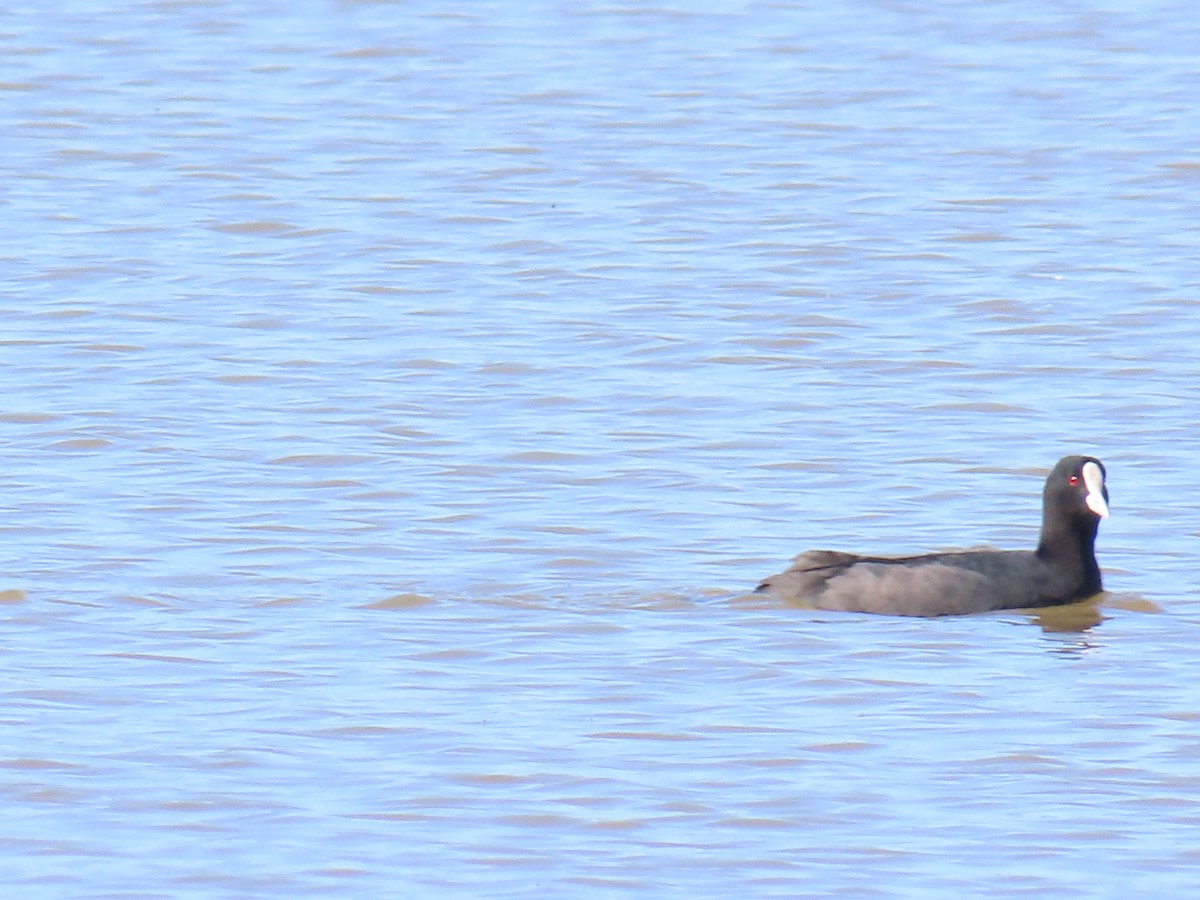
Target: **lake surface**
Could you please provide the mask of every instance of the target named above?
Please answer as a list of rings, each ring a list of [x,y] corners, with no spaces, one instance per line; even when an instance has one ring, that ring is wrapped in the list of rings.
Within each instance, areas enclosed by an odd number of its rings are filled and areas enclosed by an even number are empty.
[[[692,4],[195,3],[70,3],[1,11],[0,387],[2,687],[0,872],[21,897],[1188,896],[1200,881],[1200,724],[1196,389],[1200,378],[1200,153],[1196,146],[1199,21],[1188,3]],[[1113,511],[1097,543],[1108,591],[1099,601],[1046,613],[907,620],[792,609],[746,591],[807,547],[902,553],[949,547],[1032,547],[1047,469],[1070,452],[1094,453],[1107,463]]]

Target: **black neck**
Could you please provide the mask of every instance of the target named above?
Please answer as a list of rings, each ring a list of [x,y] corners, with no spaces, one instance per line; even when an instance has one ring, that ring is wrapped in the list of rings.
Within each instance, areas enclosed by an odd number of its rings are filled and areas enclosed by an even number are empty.
[[[1099,523],[1098,519],[1089,515],[1080,515],[1052,523],[1044,520],[1036,555],[1045,561],[1081,567],[1084,575],[1082,589],[1090,593],[1098,592],[1101,588],[1101,573],[1095,557],[1094,545]]]

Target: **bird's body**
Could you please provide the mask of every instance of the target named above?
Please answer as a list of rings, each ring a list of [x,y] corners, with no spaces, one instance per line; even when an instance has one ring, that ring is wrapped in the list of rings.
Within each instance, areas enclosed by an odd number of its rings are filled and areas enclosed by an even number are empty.
[[[1094,595],[1102,589],[1101,575],[1093,550],[1099,519],[1108,515],[1104,465],[1092,457],[1072,456],[1061,459],[1047,478],[1043,499],[1043,522],[1038,548],[1032,551],[973,550],[944,552],[904,557],[875,557],[823,550],[803,552],[786,571],[763,581],[757,588],[789,601],[805,603],[824,609],[913,616],[940,616],[1004,609],[1058,605]]]

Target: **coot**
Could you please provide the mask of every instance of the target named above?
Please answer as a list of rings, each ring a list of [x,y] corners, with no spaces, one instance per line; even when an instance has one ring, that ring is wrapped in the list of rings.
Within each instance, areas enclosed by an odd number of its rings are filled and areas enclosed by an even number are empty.
[[[1057,605],[1092,596],[1102,590],[1101,573],[1094,554],[1094,543],[1100,519],[1109,516],[1105,468],[1099,460],[1088,456],[1066,456],[1056,464],[1046,480],[1043,495],[1043,516],[1039,543],[1035,551],[955,551],[905,557],[872,557],[832,551],[808,551],[797,557],[789,569],[762,582],[757,589],[787,600],[826,609],[912,616],[939,616],[1007,609]]]

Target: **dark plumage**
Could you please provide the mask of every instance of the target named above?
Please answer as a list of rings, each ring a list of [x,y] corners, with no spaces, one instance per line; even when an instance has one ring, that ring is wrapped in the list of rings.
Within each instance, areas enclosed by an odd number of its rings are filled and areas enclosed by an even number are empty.
[[[756,590],[769,592],[783,600],[808,604],[823,609],[914,616],[936,616],[1057,605],[1088,597],[1102,591],[1101,573],[1093,549],[1100,519],[1108,516],[1106,473],[1102,462],[1086,455],[1061,458],[1047,477],[1043,494],[1043,521],[1036,551],[979,550],[946,552],[906,557],[867,557],[832,551],[811,551],[798,555],[789,569],[762,582]]]

